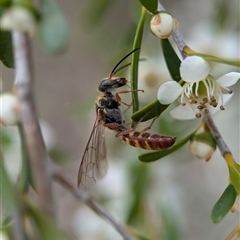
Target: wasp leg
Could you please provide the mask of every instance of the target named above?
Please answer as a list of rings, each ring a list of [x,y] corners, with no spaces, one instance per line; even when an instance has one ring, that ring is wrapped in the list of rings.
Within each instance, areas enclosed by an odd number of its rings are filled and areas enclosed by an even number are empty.
[[[120,106],[121,102],[122,103],[126,105],[129,106],[129,104],[124,103],[121,101],[121,97],[118,95],[132,92],[136,92],[139,91],[144,92],[144,90],[140,90],[136,89],[134,90],[123,90],[115,94],[116,99]]]
[[[125,129],[124,130],[119,132],[114,136],[117,137],[123,136],[128,134],[129,134],[129,133],[134,131],[134,129],[127,129],[129,130]]]
[[[130,129],[122,128],[124,129],[120,131],[114,136],[117,137],[118,137],[126,135],[130,133],[130,132],[134,132],[136,129],[139,122],[132,128]]]
[[[124,105],[129,106],[123,111],[123,115],[124,114],[129,110],[132,105],[132,102],[131,104],[127,104],[123,102],[122,102]]]
[[[140,133],[146,132],[146,131],[151,129],[152,126],[155,121],[159,116],[158,114],[156,117],[154,117],[150,125],[142,130]],[[145,116],[144,115],[144,117],[145,117]]]
[[[140,119],[133,128],[126,130],[125,129],[122,131],[119,132],[114,136],[118,137],[123,136],[135,131],[139,123],[145,118],[147,114],[150,114],[148,113],[146,114],[141,118]],[[158,114],[156,117],[154,117],[150,125],[142,130],[140,133],[147,132],[145,131],[150,130],[155,121],[159,116]]]
[[[117,101],[119,104],[119,105],[123,104],[127,106],[127,108],[123,111],[123,115],[126,111],[130,110],[128,109],[132,106],[132,102],[131,104],[126,103],[121,100],[120,94],[123,94],[131,92],[135,92],[139,91],[144,92],[144,90],[139,90],[135,89],[137,90],[124,90],[119,92],[115,94],[115,97]]]
[[[103,125],[110,129],[115,130],[123,126],[121,125],[123,124],[115,123],[106,123]]]

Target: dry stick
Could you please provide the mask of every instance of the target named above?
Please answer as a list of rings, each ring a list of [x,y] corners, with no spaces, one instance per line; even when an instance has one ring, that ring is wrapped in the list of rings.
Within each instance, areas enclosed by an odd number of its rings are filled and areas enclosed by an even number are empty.
[[[63,187],[67,190],[78,199],[82,201],[83,202],[97,214],[103,219],[104,219],[112,225],[119,233],[125,240],[136,240],[136,238],[131,235],[128,231],[125,226],[124,226],[120,223],[118,221],[99,205],[84,191],[73,186],[75,185],[69,181],[63,174],[60,170],[56,170],[56,167],[53,172],[53,178]]]
[[[12,216],[13,222],[12,221],[13,228],[14,240],[25,240],[26,238],[24,232],[23,222],[22,215],[20,207],[16,209],[15,209]]]
[[[30,162],[32,170],[34,182],[37,193],[39,197],[39,202],[41,207],[48,215],[53,217],[53,209],[52,192],[50,179],[50,175],[48,171],[48,159],[47,154],[42,135],[37,116],[33,93],[33,74],[31,49],[29,36],[25,33],[17,32],[13,32],[13,45],[14,49],[15,71],[15,80],[16,92],[18,97],[20,108],[21,115],[21,119],[23,126],[31,162]]]
[[[204,119],[212,135],[216,142],[222,156],[224,157],[226,153],[231,153],[231,151],[223,139],[216,126],[210,114],[208,113],[209,114],[204,114]]]

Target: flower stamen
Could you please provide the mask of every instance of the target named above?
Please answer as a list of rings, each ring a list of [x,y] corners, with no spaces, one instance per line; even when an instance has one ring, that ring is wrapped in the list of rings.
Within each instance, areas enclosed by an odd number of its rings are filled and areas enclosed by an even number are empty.
[[[202,82],[203,82],[207,91],[207,96],[209,99],[211,95],[210,94],[210,88],[212,87],[209,87],[208,82],[207,80],[203,80]]]
[[[225,110],[225,109],[222,104],[220,107],[221,110]]]
[[[198,94],[199,82],[196,82],[195,95],[198,96]]]
[[[195,114],[196,118],[201,118],[201,113],[197,113]]]

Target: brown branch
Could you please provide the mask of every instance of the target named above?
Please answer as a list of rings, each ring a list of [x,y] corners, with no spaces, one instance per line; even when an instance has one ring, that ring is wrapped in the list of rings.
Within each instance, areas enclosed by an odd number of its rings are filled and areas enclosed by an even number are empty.
[[[68,180],[67,179],[62,172],[54,167],[53,175],[53,179],[54,179],[63,187],[78,199],[82,201],[98,215],[103,219],[104,219],[114,227],[125,240],[136,240],[136,238],[131,235],[126,228],[126,227],[119,222],[105,210],[92,198],[84,191],[81,189],[76,188],[73,183],[72,183]]]
[[[225,142],[218,130],[210,114],[209,113],[204,115],[204,119],[212,135],[216,142],[222,156],[224,157],[226,153],[231,153],[231,151]]]
[[[25,33],[17,32],[13,32],[13,45],[14,49],[15,71],[15,80],[16,92],[18,97],[20,108],[21,121],[23,125],[24,131],[26,138],[27,146],[29,153],[31,162],[30,162],[32,170],[34,182],[37,193],[39,197],[39,202],[41,207],[49,216],[53,216],[53,206],[51,186],[49,173],[47,168],[48,158],[37,116],[36,109],[34,101],[33,92],[33,74],[31,49],[29,36]]]
[[[12,217],[13,220],[12,225],[13,223],[13,228],[14,240],[24,240],[26,239],[24,231],[22,215],[21,211],[21,207],[18,207],[18,208],[14,210]]]

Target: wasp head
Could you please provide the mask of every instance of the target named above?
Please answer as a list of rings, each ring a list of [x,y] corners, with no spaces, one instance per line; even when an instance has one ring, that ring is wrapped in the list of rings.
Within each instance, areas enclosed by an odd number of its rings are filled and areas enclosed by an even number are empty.
[[[125,78],[118,78],[112,79],[108,78],[110,79],[105,79],[101,81],[98,87],[98,90],[102,92],[110,92],[117,88],[127,85],[127,81],[128,82]]]

